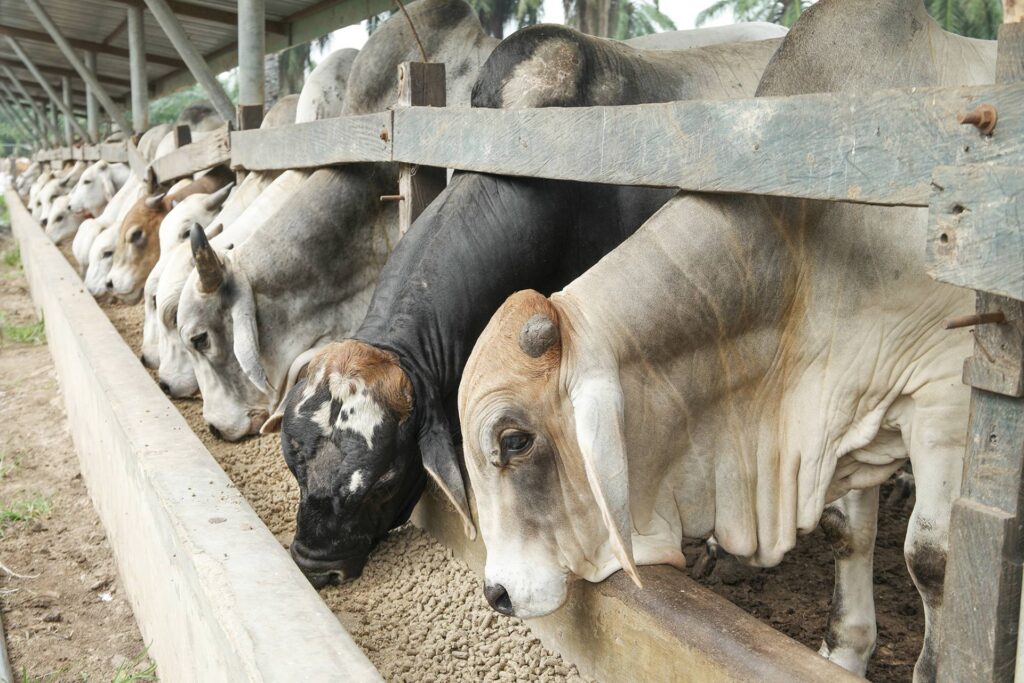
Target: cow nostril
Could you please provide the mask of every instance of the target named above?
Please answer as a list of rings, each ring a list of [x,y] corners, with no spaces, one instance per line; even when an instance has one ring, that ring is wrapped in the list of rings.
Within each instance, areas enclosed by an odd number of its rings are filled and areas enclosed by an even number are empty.
[[[223,439],[222,433],[218,428],[213,425],[208,423],[208,428],[210,432],[214,437],[219,439]]]
[[[113,284],[112,280],[107,280],[106,284],[106,288],[108,289],[112,289],[113,288]]]
[[[170,387],[166,382],[161,380],[162,381],[158,381],[158,385],[162,392],[166,394],[166,395],[170,395]],[[143,357],[143,364],[145,364],[145,360]],[[211,431],[213,431],[212,428],[211,426]]]
[[[491,607],[498,612],[507,616],[513,616],[514,613],[511,601],[507,591],[501,584],[485,584],[484,594]]]

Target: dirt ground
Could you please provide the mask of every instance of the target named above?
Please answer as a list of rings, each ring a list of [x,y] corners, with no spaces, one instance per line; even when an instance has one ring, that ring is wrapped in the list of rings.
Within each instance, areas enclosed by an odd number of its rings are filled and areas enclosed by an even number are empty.
[[[578,675],[533,639],[522,622],[493,615],[483,600],[478,578],[463,563],[450,559],[450,552],[417,529],[408,526],[396,532],[374,553],[361,580],[343,586],[327,588],[321,595],[388,680],[554,680]],[[833,588],[833,561],[830,547],[819,530],[802,539],[780,567],[762,570],[745,567],[728,558],[719,561],[711,575],[699,581],[754,616],[816,651],[824,634]],[[902,545],[910,510],[909,503],[889,507],[884,502],[890,490],[884,486],[875,559],[875,596],[878,625],[878,645],[867,674],[872,682],[910,681],[923,634],[923,612],[903,559]],[[175,401],[179,409],[274,534],[286,545],[293,533],[297,494],[294,480],[284,464],[276,437],[261,437],[234,445],[217,440],[204,428],[199,400]],[[142,308],[111,305],[104,308],[134,350],[141,350]],[[394,601],[392,595],[419,594],[426,600]],[[692,565],[701,545],[684,548]],[[448,599],[430,599],[447,593]],[[410,614],[410,602],[417,611]]]
[[[155,680],[155,676],[139,674],[152,666],[145,656],[145,647],[120,583],[105,533],[88,497],[66,425],[53,366],[47,347],[33,327],[37,323],[24,278],[17,265],[9,231],[0,234],[0,314],[0,493],[0,601],[12,667],[18,681],[112,681]],[[27,344],[20,340],[26,336],[38,337]]]

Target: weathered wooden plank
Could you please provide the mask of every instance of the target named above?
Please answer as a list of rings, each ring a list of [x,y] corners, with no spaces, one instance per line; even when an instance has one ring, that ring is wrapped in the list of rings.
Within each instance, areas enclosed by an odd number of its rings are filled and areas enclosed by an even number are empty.
[[[1024,300],[1024,214],[1018,211],[1019,202],[1024,196],[1024,167],[999,167],[983,164],[973,164],[960,167],[941,167],[936,169],[932,180],[935,190],[930,201],[930,230],[926,251],[929,274],[937,280]]]
[[[99,145],[87,145],[82,148],[83,156],[83,160],[90,161],[97,161],[101,159]]]
[[[411,108],[394,112],[394,161],[493,173],[606,183],[674,187],[698,191],[724,191],[889,204],[927,206],[933,167],[985,161],[1024,164],[1024,85],[1014,84],[957,88],[922,88],[880,91],[870,94],[817,94],[792,97],[680,102],[617,107],[551,108],[515,110]],[[985,136],[972,126],[957,124],[957,115],[984,102],[994,105],[1000,116],[994,135]]]
[[[400,234],[404,235],[422,212],[444,189],[447,183],[447,169],[413,164],[399,164],[399,194],[401,198],[399,208]],[[432,63],[406,62],[399,65],[399,90],[398,107],[420,106],[441,107],[446,106],[445,64]]]
[[[286,170],[355,162],[391,162],[392,133],[392,112],[380,112],[371,114],[321,120],[262,130],[236,131],[231,134],[231,166],[236,169],[255,170]]]
[[[99,151],[99,157],[111,163],[128,163],[128,158],[126,144],[123,142],[116,142],[112,143],[103,143],[98,145]]]
[[[197,172],[222,164],[228,163],[231,157],[230,140],[230,131],[225,127],[209,134],[201,139],[186,145],[154,161],[151,166],[157,184],[163,184],[189,176]]]
[[[965,379],[973,383],[968,436],[960,498],[954,503],[950,523],[950,538],[943,595],[943,611],[939,626],[938,680],[944,683],[964,681],[1012,681],[1015,667],[1024,549],[1024,512],[1021,495],[1024,482],[1024,399],[993,392],[1006,390],[986,370],[993,368],[1011,376],[1024,370],[1024,359],[1020,351],[1024,338],[1021,302],[998,295],[978,292],[977,312],[1004,311],[1006,323],[981,325],[975,331],[975,355],[965,363]],[[998,82],[1024,81],[1024,24],[1003,25],[999,31]],[[991,209],[977,218],[980,231],[993,235],[997,228],[981,221],[1014,220],[1019,231],[1019,217]],[[990,203],[998,201],[998,189],[977,188]],[[1005,195],[1014,191],[1009,187],[1002,190]]]

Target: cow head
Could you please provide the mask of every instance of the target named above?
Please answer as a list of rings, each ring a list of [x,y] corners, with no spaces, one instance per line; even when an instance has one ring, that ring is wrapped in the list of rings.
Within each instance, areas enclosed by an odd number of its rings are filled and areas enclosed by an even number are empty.
[[[109,163],[101,160],[92,165],[84,171],[81,177],[69,196],[70,202],[70,209],[73,213],[98,215],[117,192]]]
[[[89,292],[98,299],[106,299],[110,297],[109,275],[113,260],[118,231],[116,227],[104,227],[98,234],[89,246],[85,279],[85,283]]]
[[[246,276],[227,259],[214,251],[201,227],[195,225],[190,233],[190,243],[196,267],[189,277],[182,292],[177,312],[178,332],[190,355],[204,403],[203,415],[212,433],[231,442],[257,433],[270,414],[267,407],[275,401],[277,394],[269,383],[260,359],[255,296]]]
[[[230,183],[214,193],[196,193],[184,197],[166,214],[159,226],[159,254],[168,253],[177,245],[188,241],[192,227],[197,224],[206,230],[208,239],[219,232],[219,224],[216,229],[208,227],[232,190],[234,183]]]
[[[191,358],[178,331],[177,317],[181,294],[192,269],[192,259],[190,242],[175,248],[161,270],[152,303],[155,308],[155,327],[157,342],[157,356],[159,360],[158,379],[160,387],[173,398],[184,398],[194,395],[199,389]]]
[[[83,216],[73,213],[69,208],[69,199],[66,195],[57,198],[52,202],[49,214],[45,223],[45,230],[48,237],[56,244],[61,244],[73,236],[83,220]]]
[[[515,294],[499,309],[478,340],[463,375],[459,399],[466,468],[476,499],[482,536],[486,546],[485,597],[500,613],[528,618],[546,615],[565,603],[571,581],[578,577],[598,581],[621,567],[640,583],[632,553],[627,471],[622,426],[622,394],[616,375],[582,368],[571,357],[571,329],[566,329],[557,308],[538,292],[528,291]]]
[[[424,480],[415,446],[419,431],[410,418],[412,407],[412,384],[392,353],[361,342],[348,340],[328,345],[314,355],[305,373],[288,393],[283,406],[282,449],[289,468],[298,481],[300,492],[296,532],[291,548],[292,557],[314,585],[320,588],[335,578],[358,578],[370,553],[387,531],[407,519],[421,492]]]
[[[159,227],[162,220],[173,207],[165,192],[139,199],[125,216],[120,226],[111,268],[109,281],[112,292],[125,302],[131,304],[137,303],[141,297],[145,281],[159,257]]]

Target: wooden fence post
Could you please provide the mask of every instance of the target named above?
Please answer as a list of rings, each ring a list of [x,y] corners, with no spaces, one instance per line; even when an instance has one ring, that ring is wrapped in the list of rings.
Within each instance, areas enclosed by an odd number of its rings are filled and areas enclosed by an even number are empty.
[[[421,213],[446,186],[447,172],[446,168],[430,167],[402,163],[399,170],[400,224],[400,234],[404,235]],[[446,106],[446,80],[444,63],[405,62],[399,65],[399,94],[398,107],[421,106],[442,107]]]
[[[978,291],[977,312],[1003,311],[1006,323],[979,325],[975,332],[975,355],[965,362],[964,381],[973,386],[961,496],[953,505],[938,649],[938,680],[943,682],[1012,681],[1015,673],[1024,553],[1024,400],[1020,378],[1024,368],[1024,302]],[[1004,24],[999,30],[997,82],[1024,81],[1024,23]],[[1024,168],[1016,168],[1024,178]]]

